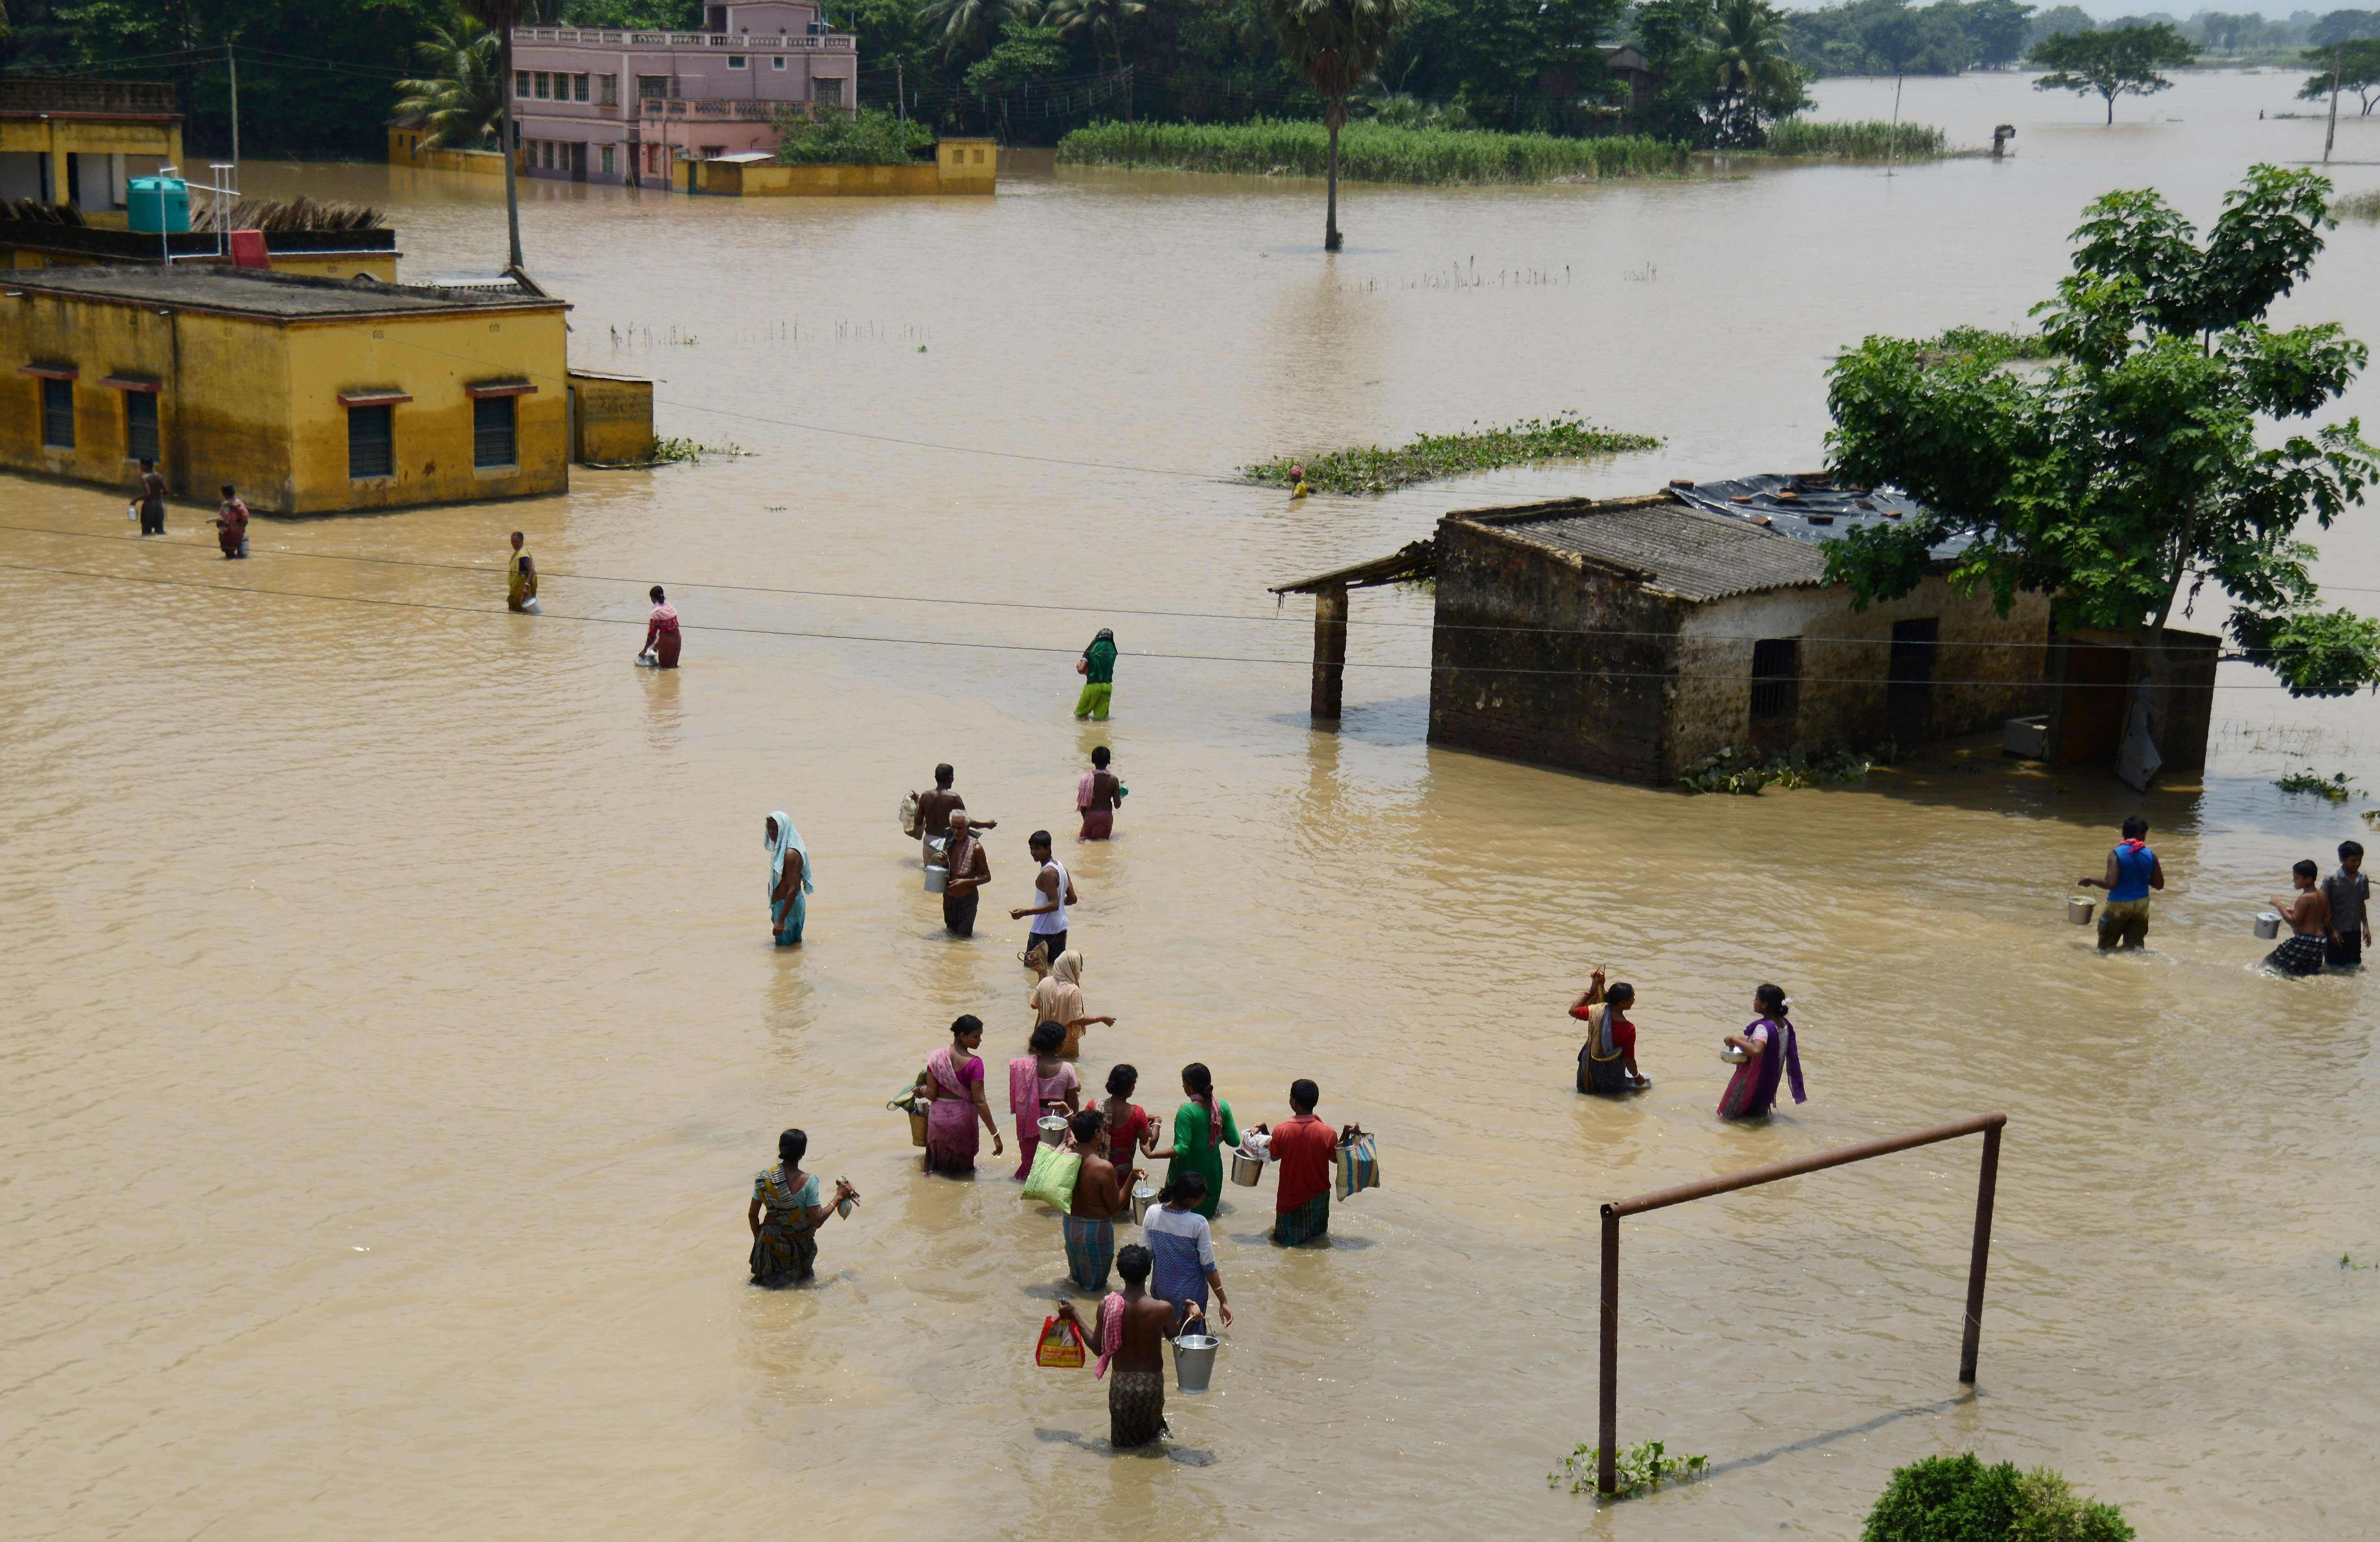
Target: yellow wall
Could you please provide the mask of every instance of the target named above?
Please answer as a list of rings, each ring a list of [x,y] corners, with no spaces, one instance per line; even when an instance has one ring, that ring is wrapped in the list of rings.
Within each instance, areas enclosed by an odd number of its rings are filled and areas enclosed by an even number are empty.
[[[44,118],[0,117],[0,152],[42,152],[51,156],[53,198],[63,201],[68,183],[67,159],[69,154],[132,154],[162,157],[165,163],[179,166],[182,156],[181,124],[141,120],[119,120],[55,116]]]
[[[573,458],[583,463],[619,465],[648,461],[654,445],[652,381],[573,370],[567,377],[575,400]]]
[[[994,140],[942,140],[937,147],[937,163],[897,165],[789,165],[771,163],[698,162],[698,191],[707,194],[752,197],[929,196],[942,194],[990,194],[995,191],[998,149]]]
[[[388,161],[391,164],[413,166],[424,169],[499,176],[503,174],[503,160],[500,152],[459,149],[421,150],[419,146],[428,130],[390,126],[388,129]]]
[[[288,328],[294,512],[307,513],[474,500],[567,491],[570,450],[563,310],[303,323]],[[347,420],[339,394],[394,388],[414,397],[393,410],[397,475],[385,480],[356,481],[347,479]],[[516,397],[517,466],[477,470],[473,465],[473,405],[464,386],[522,377],[537,384],[537,394]]]
[[[566,491],[569,447],[562,310],[277,324],[268,321],[105,303],[30,293],[0,303],[0,466],[116,486],[135,485],[138,468],[125,458],[124,392],[98,383],[110,373],[158,379],[162,467],[175,494],[212,502],[221,482],[234,482],[254,509],[307,514]],[[396,389],[416,398],[395,408],[397,476],[384,480],[349,481],[344,391]],[[472,405],[463,386],[526,376],[540,391],[516,399],[517,467],[477,471],[472,465]],[[60,453],[41,444],[41,380],[16,372],[26,361],[76,365],[77,446]]]
[[[273,254],[273,268],[278,272],[346,279],[363,274],[391,285],[396,281],[399,253],[389,250],[369,250],[358,252],[313,254]],[[105,260],[93,256],[30,251],[0,245],[0,271],[11,268],[31,270],[53,266],[101,265]]]

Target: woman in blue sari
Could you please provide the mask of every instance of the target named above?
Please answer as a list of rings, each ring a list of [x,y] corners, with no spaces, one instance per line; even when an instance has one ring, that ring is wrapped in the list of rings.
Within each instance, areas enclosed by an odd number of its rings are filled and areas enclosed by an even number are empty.
[[[806,918],[806,899],[814,890],[812,868],[803,839],[783,811],[775,811],[767,818],[764,839],[771,864],[769,892],[772,939],[778,947],[800,943]]]

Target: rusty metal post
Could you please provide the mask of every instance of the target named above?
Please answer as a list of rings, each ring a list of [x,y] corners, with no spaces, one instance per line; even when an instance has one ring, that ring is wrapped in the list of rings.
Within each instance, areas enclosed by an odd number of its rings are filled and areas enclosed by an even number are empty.
[[[1609,1496],[1616,1490],[1616,1425],[1618,1326],[1620,1272],[1619,1257],[1621,1215],[1614,1206],[1607,1203],[1601,1208],[1601,1291],[1599,1368],[1599,1449],[1597,1458],[1597,1488],[1602,1495]]]
[[[1315,641],[1310,705],[1311,716],[1318,722],[1336,722],[1342,715],[1342,684],[1347,645],[1348,589],[1344,584],[1332,584],[1316,592]]]
[[[1959,1375],[1960,1382],[1973,1386],[1976,1378],[1981,1315],[1985,1293],[2001,1127],[1996,1124],[1985,1129],[1981,1160],[1973,1238]]]

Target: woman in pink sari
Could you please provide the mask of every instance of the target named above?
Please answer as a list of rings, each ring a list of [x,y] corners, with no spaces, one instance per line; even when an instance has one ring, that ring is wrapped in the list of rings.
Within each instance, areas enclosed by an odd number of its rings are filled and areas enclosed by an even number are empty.
[[[1797,1104],[1806,1100],[1794,1026],[1786,1014],[1788,1001],[1780,986],[1764,983],[1756,988],[1755,1001],[1755,1019],[1740,1034],[1724,1035],[1723,1043],[1745,1050],[1749,1058],[1738,1066],[1717,1109],[1720,1118],[1730,1120],[1763,1116],[1773,1111],[1781,1079],[1789,1075],[1792,1099]]]
[[[1074,1067],[1059,1055],[1066,1033],[1062,1025],[1045,1021],[1035,1027],[1028,1042],[1029,1053],[1010,1062],[1010,1105],[1020,1139],[1020,1165],[1014,1175],[1019,1182],[1028,1177],[1039,1140],[1038,1122],[1046,1113],[1062,1111],[1069,1119],[1080,1107],[1079,1079]]]
[[[978,1125],[992,1134],[995,1158],[1004,1154],[1002,1140],[986,1099],[984,1062],[975,1051],[980,1043],[984,1026],[978,1017],[966,1014],[952,1024],[952,1043],[935,1051],[919,1079],[917,1094],[930,1100],[924,1169],[929,1172],[971,1176],[979,1147]]]

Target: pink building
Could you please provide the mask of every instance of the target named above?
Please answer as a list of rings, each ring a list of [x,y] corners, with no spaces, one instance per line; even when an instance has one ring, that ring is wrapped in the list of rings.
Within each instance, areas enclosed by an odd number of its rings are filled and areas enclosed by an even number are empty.
[[[771,119],[783,104],[856,105],[856,39],[829,30],[819,19],[819,5],[793,0],[706,6],[705,31],[693,33],[528,27],[514,29],[516,133],[531,176],[663,188],[686,186],[686,164],[693,160],[776,148]]]

